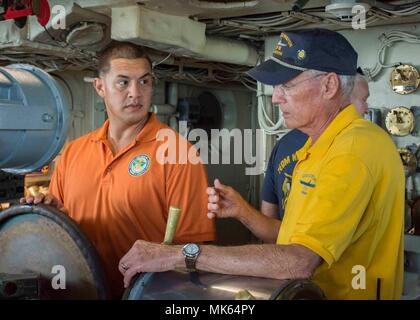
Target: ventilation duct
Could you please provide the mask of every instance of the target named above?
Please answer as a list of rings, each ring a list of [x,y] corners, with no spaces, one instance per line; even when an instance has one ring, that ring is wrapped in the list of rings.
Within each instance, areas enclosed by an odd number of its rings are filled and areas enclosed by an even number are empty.
[[[138,6],[128,6],[130,7],[112,8],[112,19],[111,38],[120,41],[128,41],[163,51],[170,52],[179,55],[205,60],[236,64],[252,66],[256,64],[258,58],[258,54],[255,48],[241,41],[224,38],[209,37],[205,35],[206,26],[204,23],[198,22],[185,17],[174,16],[157,12]],[[128,24],[131,28],[126,28]]]

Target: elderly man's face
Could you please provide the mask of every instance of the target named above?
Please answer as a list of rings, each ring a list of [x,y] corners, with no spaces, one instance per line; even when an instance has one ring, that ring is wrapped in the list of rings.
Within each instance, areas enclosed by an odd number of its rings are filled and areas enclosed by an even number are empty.
[[[274,88],[272,99],[273,104],[278,104],[281,110],[287,127],[291,129],[293,128],[302,129],[309,127],[315,122],[318,115],[321,110],[319,83],[319,77],[324,76],[324,74],[319,74],[315,75],[308,72],[303,72],[298,76],[283,85],[276,85]]]
[[[104,99],[110,121],[116,121],[130,125],[136,124],[144,119],[147,115],[151,103],[153,79],[149,62],[145,58],[131,59],[118,58],[110,61],[110,70],[104,75],[96,79],[95,87],[99,95]]]
[[[369,96],[369,92],[368,83],[363,79],[358,79],[355,83],[351,96],[351,101],[355,106],[357,110],[362,116],[368,112],[368,107],[367,100]]]

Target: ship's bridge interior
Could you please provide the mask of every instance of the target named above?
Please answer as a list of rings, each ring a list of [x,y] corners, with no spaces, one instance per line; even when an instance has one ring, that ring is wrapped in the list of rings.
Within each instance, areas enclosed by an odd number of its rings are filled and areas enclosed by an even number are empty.
[[[289,130],[277,105],[272,104],[273,87],[255,81],[246,72],[271,56],[281,32],[317,28],[324,28],[339,32],[352,44],[358,54],[358,63],[369,85],[368,112],[364,117],[384,129],[395,143],[404,165],[406,182],[405,203],[405,269],[403,299],[420,299],[420,91],[418,87],[420,83],[420,1],[326,0],[91,0],[4,1],[0,3],[0,213],[11,208],[23,195],[46,193],[55,167],[64,147],[70,142],[100,127],[108,117],[103,99],[95,91],[92,84],[97,74],[98,53],[114,41],[124,41],[143,46],[153,62],[153,72],[156,77],[150,109],[161,121],[177,131],[193,144],[197,142],[196,136],[189,134],[195,129],[203,129],[206,134],[209,158],[206,168],[210,185],[217,178],[238,191],[245,200],[258,209],[261,203],[261,192],[269,157],[274,146]],[[236,219],[220,219],[216,221],[217,244],[235,245],[260,242]],[[0,248],[1,244],[2,222],[0,218]],[[220,144],[227,133],[228,139]],[[2,266],[0,250],[0,276]]]

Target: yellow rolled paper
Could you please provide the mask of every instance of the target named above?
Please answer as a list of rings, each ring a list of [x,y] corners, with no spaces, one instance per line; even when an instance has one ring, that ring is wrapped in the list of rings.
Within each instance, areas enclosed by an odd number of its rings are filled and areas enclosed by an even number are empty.
[[[168,216],[164,240],[163,244],[172,244],[175,233],[179,219],[181,213],[181,209],[173,206],[170,206]]]

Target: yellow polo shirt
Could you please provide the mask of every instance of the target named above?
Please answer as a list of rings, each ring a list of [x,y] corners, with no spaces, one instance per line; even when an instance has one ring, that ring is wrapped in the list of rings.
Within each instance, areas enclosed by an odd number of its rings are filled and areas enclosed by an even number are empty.
[[[403,226],[405,181],[403,167],[394,143],[384,130],[360,117],[354,106],[350,105],[340,112],[315,143],[311,147],[311,138],[298,153],[298,162],[294,170],[291,191],[286,205],[285,216],[280,229],[277,244],[300,244],[310,249],[319,255],[323,261],[314,274],[313,279],[324,291],[328,299],[399,299],[402,293],[403,273]]]

